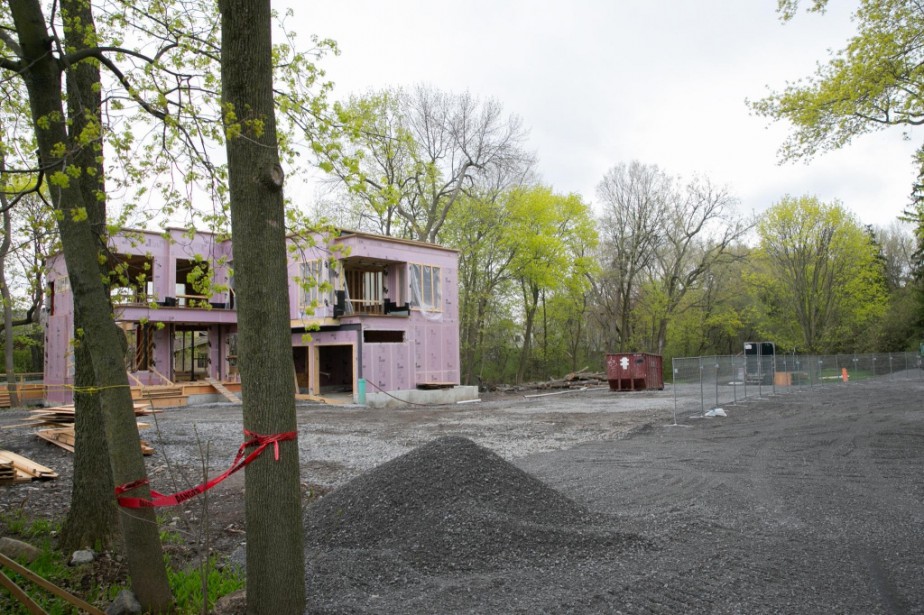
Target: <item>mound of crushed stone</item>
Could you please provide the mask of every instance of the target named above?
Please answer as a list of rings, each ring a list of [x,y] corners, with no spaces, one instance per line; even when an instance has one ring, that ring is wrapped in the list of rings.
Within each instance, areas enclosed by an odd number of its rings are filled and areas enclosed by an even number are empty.
[[[464,437],[442,437],[365,473],[316,502],[307,511],[306,538],[314,583],[323,583],[324,574],[353,577],[354,587],[389,577],[399,580],[446,572],[486,572],[512,566],[547,566],[588,557],[611,557],[639,539],[634,535],[616,532],[584,508],[493,453]]]

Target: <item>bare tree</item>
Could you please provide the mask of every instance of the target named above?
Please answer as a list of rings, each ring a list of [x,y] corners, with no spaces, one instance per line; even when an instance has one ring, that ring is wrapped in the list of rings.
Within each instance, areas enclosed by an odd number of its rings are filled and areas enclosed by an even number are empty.
[[[741,239],[751,226],[743,221],[736,211],[737,201],[726,189],[715,186],[707,179],[693,181],[669,203],[664,217],[663,237],[656,251],[651,274],[652,287],[661,295],[659,314],[655,315],[656,329],[652,349],[660,355],[664,351],[670,319],[680,307],[687,293],[702,283],[704,278],[722,258],[731,258],[730,247]]]
[[[632,338],[632,311],[643,277],[656,261],[658,249],[664,239],[665,223],[674,196],[671,178],[656,166],[633,161],[629,164],[620,164],[609,170],[597,188],[597,195],[602,205],[600,257],[602,274],[593,279],[597,322],[604,332],[604,342],[610,351],[629,350]]]
[[[526,134],[518,117],[505,115],[500,104],[492,99],[482,102],[468,93],[454,94],[419,85],[410,90],[394,89],[352,100],[348,108],[357,125],[348,144],[342,146],[352,155],[327,161],[325,166],[350,187],[350,192],[360,205],[361,216],[374,218],[377,231],[435,242],[448,217],[462,195],[476,192],[485,185],[495,185],[499,177],[514,185],[531,169],[533,158],[521,148]],[[344,161],[358,160],[356,168]]]
[[[915,238],[912,225],[906,222],[894,221],[887,227],[873,230],[883,264],[886,278],[890,292],[902,288],[913,280],[913,270],[915,247]]]

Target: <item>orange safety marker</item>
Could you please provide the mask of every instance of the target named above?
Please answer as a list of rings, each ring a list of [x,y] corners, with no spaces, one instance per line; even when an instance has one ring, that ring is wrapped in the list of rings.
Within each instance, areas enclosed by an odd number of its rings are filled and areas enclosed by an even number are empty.
[[[841,378],[844,383],[846,383],[849,381],[849,377],[847,368],[842,368],[841,373]]]

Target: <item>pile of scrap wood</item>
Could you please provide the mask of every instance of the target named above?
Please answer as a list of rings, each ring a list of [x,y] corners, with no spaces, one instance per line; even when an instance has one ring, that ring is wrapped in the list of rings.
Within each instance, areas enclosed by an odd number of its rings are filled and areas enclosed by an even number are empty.
[[[73,453],[75,440],[74,424],[74,405],[67,405],[50,408],[38,409],[31,412],[34,418],[31,424],[35,426],[48,426],[37,431],[35,435]],[[157,412],[146,402],[134,403],[134,414],[139,417]],[[151,455],[154,451],[150,444],[142,440],[141,447],[143,455]],[[139,430],[150,426],[145,423],[138,423]]]
[[[608,383],[605,373],[599,372],[590,372],[582,370],[582,371],[570,373],[561,379],[554,379],[543,382],[535,383],[533,387],[539,389],[570,389],[603,385],[607,385]]]
[[[531,390],[566,389],[580,389],[608,385],[606,374],[602,372],[590,372],[585,369],[570,373],[559,379],[551,379],[546,381],[526,383],[519,385],[506,385],[502,384],[487,388],[488,390],[505,393],[516,393]]]
[[[9,484],[34,480],[44,480],[57,478],[58,474],[51,469],[10,451],[0,450],[0,485],[5,484]]]

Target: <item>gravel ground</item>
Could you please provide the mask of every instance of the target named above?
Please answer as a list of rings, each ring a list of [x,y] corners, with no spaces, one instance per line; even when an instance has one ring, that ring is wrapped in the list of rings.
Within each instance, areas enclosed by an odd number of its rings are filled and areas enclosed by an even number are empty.
[[[846,385],[776,396],[725,408],[728,418],[696,418],[682,412],[681,427],[672,426],[672,391],[622,394],[593,391],[541,398],[503,397],[475,405],[386,411],[351,407],[302,406],[298,410],[303,479],[314,493],[331,492],[306,509],[309,599],[315,613],[924,613],[924,381],[911,379]],[[220,405],[172,410],[157,415],[159,428],[144,435],[159,451],[148,463],[154,487],[164,492],[181,469],[194,479],[206,443],[212,472],[225,468],[240,441],[240,408]],[[0,430],[0,445],[58,469],[62,479],[0,489],[0,510],[20,506],[36,514],[59,514],[68,497],[69,455],[19,430]],[[244,541],[241,504],[242,477],[235,476],[209,495],[215,548],[230,553]],[[172,513],[179,527],[201,515],[194,504]],[[16,411],[0,414],[0,424],[23,416]]]

